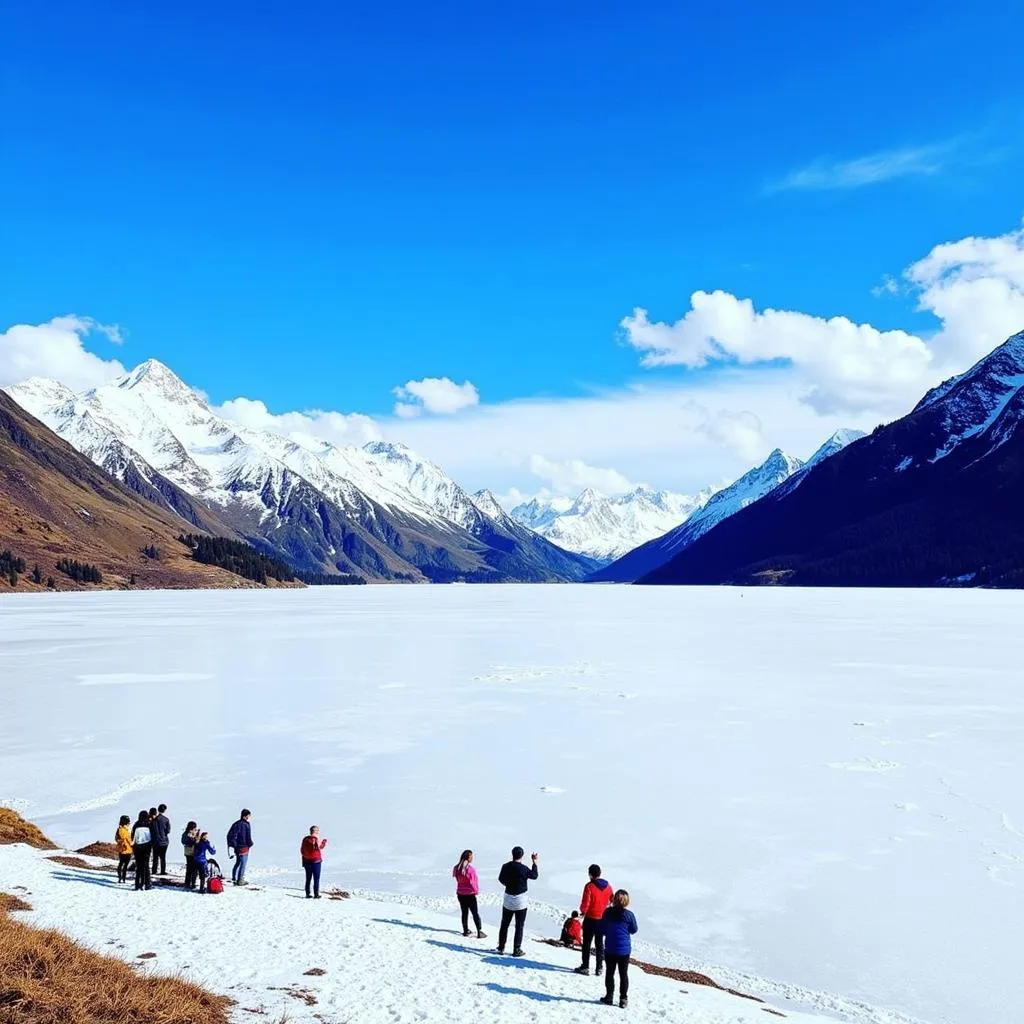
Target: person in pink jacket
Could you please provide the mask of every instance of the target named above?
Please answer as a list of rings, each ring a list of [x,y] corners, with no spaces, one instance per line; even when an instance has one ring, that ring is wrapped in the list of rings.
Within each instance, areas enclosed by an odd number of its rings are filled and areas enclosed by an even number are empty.
[[[453,868],[452,874],[456,881],[456,892],[461,911],[463,935],[467,937],[471,935],[468,925],[471,913],[477,930],[476,935],[478,939],[487,938],[482,929],[482,924],[478,908],[479,883],[477,873],[473,865],[474,856],[473,851],[468,849],[463,851],[459,861]]]

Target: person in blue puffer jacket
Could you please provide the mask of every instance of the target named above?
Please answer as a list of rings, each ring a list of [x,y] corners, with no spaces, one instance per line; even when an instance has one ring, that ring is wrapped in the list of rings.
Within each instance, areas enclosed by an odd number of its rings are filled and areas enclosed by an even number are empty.
[[[203,831],[195,844],[193,854],[196,872],[199,880],[199,893],[207,893],[207,881],[209,874],[208,856],[216,856],[216,850],[210,842],[208,832]]]
[[[628,969],[631,953],[631,936],[637,933],[638,927],[634,914],[628,909],[630,902],[629,892],[621,889],[615,892],[611,904],[604,913],[601,923],[605,946],[605,975],[606,995],[599,1000],[606,1005],[612,1005],[614,1001],[615,977],[618,971],[620,993],[619,1006],[625,1008],[628,1002]]]

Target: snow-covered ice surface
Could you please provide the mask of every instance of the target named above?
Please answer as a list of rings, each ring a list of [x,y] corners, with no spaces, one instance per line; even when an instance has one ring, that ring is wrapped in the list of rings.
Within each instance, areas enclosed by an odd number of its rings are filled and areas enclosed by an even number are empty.
[[[543,854],[529,925],[534,934],[557,934],[558,914],[575,905],[589,861],[599,860],[613,884],[631,889],[648,959],[698,969],[783,1007],[878,1024],[914,1017],[935,1024],[1017,1024],[1024,996],[1018,927],[1024,913],[1024,692],[1019,685],[1024,595],[1011,592],[466,586],[327,588],[280,592],[114,593],[7,597],[0,604],[0,802],[14,805],[69,848],[112,837],[116,816],[165,799],[176,831],[191,816],[210,829],[217,845],[243,803],[254,810],[250,879],[269,885],[261,894],[230,891],[182,917],[171,893],[148,894],[166,929],[123,911],[132,894],[29,867],[0,850],[0,879],[33,887],[38,916],[98,942],[126,935],[125,956],[152,949],[165,970],[184,964],[227,982],[227,952],[245,899],[254,951],[278,919],[282,933],[259,961],[284,982],[330,983],[291,975],[332,956],[339,971],[366,952],[357,986],[335,986],[330,1021],[364,1005],[353,1021],[439,1019],[471,1012],[485,1020],[589,1020],[595,1009],[534,996],[589,997],[586,980],[544,969],[520,970],[426,940],[463,945],[462,938],[372,921],[404,917],[426,927],[456,928],[449,869],[464,845],[474,848],[486,892],[514,842]],[[272,887],[297,885],[297,843],[313,821],[330,837],[324,884],[395,895],[403,907],[322,901],[312,907]],[[743,1021],[770,1017],[736,999],[693,1015],[699,996],[637,973],[630,1012],[642,1020]],[[533,943],[529,959],[558,965],[570,959]],[[420,970],[428,965],[467,990],[452,993]],[[278,984],[251,967],[238,978],[245,985]],[[492,898],[484,911],[493,938],[497,912]]]

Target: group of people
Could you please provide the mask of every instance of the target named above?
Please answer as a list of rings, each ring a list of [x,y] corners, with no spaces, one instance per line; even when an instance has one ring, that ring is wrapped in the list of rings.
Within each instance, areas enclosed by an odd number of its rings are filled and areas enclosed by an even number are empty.
[[[628,1002],[628,970],[632,949],[631,937],[638,929],[635,915],[629,910],[630,896],[626,890],[613,891],[598,864],[590,864],[579,908],[563,924],[561,940],[567,946],[579,946],[582,952],[582,963],[574,972],[589,976],[592,949],[594,954],[596,975],[605,977],[605,995],[599,1001],[607,1005],[614,1004],[616,976],[619,984],[619,1006],[625,1008]],[[524,862],[525,850],[517,845],[511,852],[511,859],[502,866],[497,879],[504,889],[496,953],[505,954],[510,926],[514,923],[512,957],[525,956],[522,944],[528,907],[528,883],[539,878],[539,854],[532,853],[529,868]],[[470,937],[469,919],[472,915],[477,938],[485,938],[478,906],[480,887],[472,850],[466,849],[452,869],[464,936]]]
[[[135,890],[151,890],[153,875],[167,876],[167,850],[170,843],[171,824],[166,814],[167,804],[161,804],[157,807],[140,811],[133,826],[128,815],[121,815],[115,835],[118,856],[117,883],[126,883],[129,871],[134,863]],[[184,888],[202,893],[209,892],[208,882],[213,877],[219,877],[220,870],[215,858],[217,852],[210,839],[209,832],[200,829],[195,821],[189,821],[180,838],[185,864]],[[226,838],[229,859],[233,860],[231,880],[236,887],[248,885],[245,877],[249,854],[253,845],[250,810],[243,807],[238,818],[229,828]],[[305,875],[305,893],[307,898],[320,899],[320,882],[323,852],[328,844],[327,838],[321,838],[318,826],[312,825],[300,845],[300,854]]]
[[[613,891],[598,864],[590,864],[579,907],[563,924],[561,942],[582,950],[582,961],[575,973],[589,975],[592,950],[595,958],[595,975],[604,975],[606,994],[600,1001],[611,1006],[614,1001],[616,976],[619,984],[619,1007],[627,1007],[632,934],[637,933],[637,920],[629,909],[630,897],[626,890]],[[167,854],[172,830],[165,803],[140,812],[133,826],[129,815],[121,815],[115,836],[118,853],[117,882],[126,883],[133,862],[136,890],[151,890],[153,875],[167,876]],[[539,854],[532,852],[529,867],[524,863],[525,850],[517,845],[497,876],[504,890],[496,953],[504,955],[514,921],[512,957],[524,957],[523,941],[528,905],[528,883],[539,878]],[[209,832],[200,829],[195,821],[188,822],[180,838],[185,862],[184,888],[206,894],[210,878],[220,874]],[[486,938],[478,906],[480,887],[472,850],[466,848],[452,869],[464,936],[471,936],[470,917],[478,939]],[[230,858],[234,860],[231,883],[244,887],[249,853],[253,844],[250,809],[244,808],[225,836]],[[323,852],[329,844],[314,824],[300,843],[300,855],[305,875],[305,898],[319,899]]]
[[[172,830],[165,803],[140,812],[133,826],[128,815],[121,815],[114,839],[118,853],[117,882],[125,884],[134,863],[135,890],[152,890],[153,876],[167,876],[167,854]],[[209,832],[200,829],[195,821],[189,821],[180,837],[185,863],[184,888],[204,893],[208,892],[208,882],[215,871],[219,875],[219,867],[214,859],[217,851],[210,840]],[[241,886],[247,885],[245,874],[250,849],[252,845],[251,812],[243,807],[238,820],[230,828],[227,835],[228,856],[233,859],[232,883]]]

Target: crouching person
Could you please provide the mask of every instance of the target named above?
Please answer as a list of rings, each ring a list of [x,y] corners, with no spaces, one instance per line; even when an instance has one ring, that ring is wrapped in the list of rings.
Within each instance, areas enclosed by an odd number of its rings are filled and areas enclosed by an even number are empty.
[[[209,841],[208,831],[201,831],[195,845],[193,854],[196,872],[199,882],[199,893],[207,893],[207,881],[209,877],[209,857],[216,854],[216,850]]]

